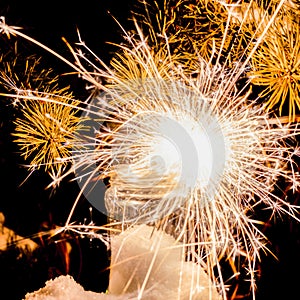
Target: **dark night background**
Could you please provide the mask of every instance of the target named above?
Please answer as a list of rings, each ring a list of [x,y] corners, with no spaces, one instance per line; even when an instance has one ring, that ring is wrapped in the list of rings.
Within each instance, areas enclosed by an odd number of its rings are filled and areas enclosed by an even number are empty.
[[[61,38],[63,36],[72,44],[78,41],[76,31],[78,27],[82,38],[91,49],[107,63],[115,49],[105,42],[122,42],[122,31],[111,16],[114,16],[127,29],[131,28],[127,21],[133,6],[138,1],[118,0],[94,0],[76,1],[64,0],[42,1],[0,0],[0,16],[5,16],[7,24],[23,27],[23,32],[43,43],[64,56],[72,60],[72,56]],[[41,239],[33,236],[38,232],[49,229],[56,225],[63,225],[79,190],[76,184],[64,183],[50,198],[50,191],[45,189],[50,179],[41,171],[35,172],[20,188],[19,186],[29,173],[22,167],[23,159],[19,156],[17,147],[12,141],[12,137],[14,112],[3,98],[0,102],[0,209],[6,217],[6,226],[17,231],[20,235],[32,237],[40,243]],[[277,256],[278,261],[271,256],[262,254],[262,262],[260,266],[260,278],[257,283],[258,288],[257,299],[299,299],[300,241],[299,224],[284,217],[275,222],[265,232],[270,241],[270,247]],[[55,244],[45,240],[47,247],[35,255],[39,263],[28,258],[14,263],[17,250],[0,254],[0,299],[21,299],[26,293],[40,288],[48,278],[65,273],[64,261],[61,257],[65,245],[59,242]],[[107,286],[108,272],[103,271],[108,264],[104,245],[97,240],[82,239],[72,235],[69,240],[74,250],[71,259],[69,273],[87,289],[104,292]],[[19,38],[18,49],[27,55],[36,54],[42,56],[42,64],[55,70],[58,75],[72,70],[45,51]],[[88,95],[83,81],[74,76],[63,76],[62,81],[65,85],[69,85],[78,99],[85,100]],[[83,200],[79,205],[75,215],[77,222],[89,222],[91,218],[88,204]],[[95,223],[100,225],[105,223],[105,217],[93,209],[92,218]],[[7,51],[6,41],[0,37],[0,51]],[[8,293],[11,295],[1,298]],[[13,37],[9,42],[13,44]],[[11,284],[16,287],[10,288]]]

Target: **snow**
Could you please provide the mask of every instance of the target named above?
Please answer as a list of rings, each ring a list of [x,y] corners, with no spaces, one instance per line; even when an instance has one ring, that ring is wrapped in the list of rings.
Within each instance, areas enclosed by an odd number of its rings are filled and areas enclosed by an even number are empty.
[[[171,236],[150,226],[142,225],[138,225],[126,230],[118,235],[112,236],[111,243],[111,250],[112,255],[111,260],[110,283],[106,294],[89,291],[85,291],[71,276],[61,276],[51,280],[47,281],[45,287],[35,292],[27,294],[23,300],[99,300],[103,299],[120,300],[130,299],[165,300],[171,299],[216,300],[220,298],[215,288],[205,272],[199,269],[194,263],[182,261],[182,245]],[[198,278],[198,285],[196,281]]]

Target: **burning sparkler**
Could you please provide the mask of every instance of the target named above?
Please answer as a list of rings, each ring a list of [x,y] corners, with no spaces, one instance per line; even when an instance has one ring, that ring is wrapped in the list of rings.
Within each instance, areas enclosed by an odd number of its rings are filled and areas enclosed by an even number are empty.
[[[251,59],[251,67],[250,75],[252,78],[252,83],[265,87],[261,93],[261,97],[268,96],[265,106],[268,109],[279,106],[279,112],[281,116],[283,109],[287,111],[291,121],[295,121],[295,116],[298,111],[299,113],[300,101],[300,26],[299,19],[294,21],[291,17],[283,16],[277,20],[268,34]]]
[[[2,81],[9,90],[17,95],[12,103],[17,112],[17,116],[14,121],[15,125],[15,142],[19,144],[21,152],[27,162],[29,161],[28,167],[29,171],[33,171],[43,167],[55,178],[61,176],[66,165],[74,143],[73,139],[75,130],[80,129],[78,109],[80,102],[75,100],[68,88],[58,88],[58,76],[53,76],[51,70],[39,70],[40,59],[33,57],[28,57],[26,63],[22,71],[16,72],[20,58],[17,57],[12,63],[5,62],[5,68],[1,72]]]

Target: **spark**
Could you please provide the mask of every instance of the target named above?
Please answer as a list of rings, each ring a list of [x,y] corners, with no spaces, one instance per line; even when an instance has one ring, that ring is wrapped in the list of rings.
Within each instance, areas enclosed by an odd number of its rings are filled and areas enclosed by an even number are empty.
[[[288,101],[287,109],[290,121],[295,121],[295,115],[299,112],[300,102],[300,49],[300,25],[299,21],[292,21],[285,16],[278,18],[266,36],[263,43],[259,47],[252,57],[251,62],[252,67],[250,71],[250,75],[252,79],[252,83],[264,87],[260,95],[262,97],[268,97],[265,105],[267,110],[279,105],[279,114],[282,115]]]
[[[29,101],[27,100],[22,102],[22,116],[18,117],[14,122],[16,126],[14,136],[16,137],[15,141],[19,146],[26,160],[30,159],[30,168],[36,169],[43,165],[47,171],[60,173],[62,167],[66,164],[63,160],[71,155],[70,149],[72,148],[72,139],[74,130],[78,128],[78,123],[79,119],[76,115],[76,111],[66,106],[59,103],[54,103],[57,99],[52,102],[44,102],[42,97],[40,101]],[[32,92],[33,95],[38,93]],[[55,99],[55,95],[51,96]]]
[[[68,87],[60,88],[58,84],[58,76],[54,76],[51,69],[43,69],[40,67],[41,59],[35,56],[27,57],[24,65],[19,54],[15,52],[15,58],[9,61],[7,57],[3,63],[4,69],[0,71],[0,80],[6,88],[12,95],[12,105],[16,111],[16,117],[14,121],[15,129],[13,136],[21,151],[21,154],[29,164],[25,165],[29,170],[30,174],[42,167],[49,173],[53,181],[50,185],[54,187],[58,186],[60,182],[60,177],[68,162],[74,142],[74,132],[80,128],[80,120],[78,107],[80,103],[74,99],[72,93]]]

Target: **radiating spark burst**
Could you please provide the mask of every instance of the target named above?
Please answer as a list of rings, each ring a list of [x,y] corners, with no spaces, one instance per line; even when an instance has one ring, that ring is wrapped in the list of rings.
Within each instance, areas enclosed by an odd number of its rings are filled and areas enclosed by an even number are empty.
[[[148,2],[140,0],[144,4],[147,14],[137,14],[137,19],[141,21],[144,28],[150,32],[151,40],[157,45],[163,45],[164,41],[161,37],[167,36],[171,53],[182,63],[193,67],[198,58],[195,54],[196,53],[207,61],[220,59],[229,66],[242,58],[248,45],[253,35],[255,35],[255,27],[250,25],[242,19],[235,18],[236,11],[245,6],[250,6],[242,1],[237,2],[231,0],[221,3],[217,0],[182,0],[178,1],[168,0],[162,1],[162,3],[154,1],[155,9]],[[226,35],[226,39],[222,38]]]
[[[258,95],[264,100],[266,110],[276,109],[279,111],[278,115],[288,114],[290,121],[296,121],[296,115],[299,111],[300,89],[300,76],[299,50],[300,34],[299,12],[297,5],[294,1],[285,1],[282,6],[271,27],[266,34],[263,41],[251,56],[250,66],[248,73],[252,83],[262,88],[262,92]],[[242,4],[233,9],[233,19],[237,19],[239,23],[244,23],[248,26],[255,28],[258,32],[262,32],[263,28],[268,24],[276,6],[280,1],[276,0],[272,0],[269,6],[263,1]],[[244,31],[245,26],[240,29]],[[250,46],[247,51],[251,50]]]
[[[74,68],[99,88],[106,92],[94,98],[84,115],[97,121],[94,134],[90,136],[82,135],[73,153],[74,170],[80,180],[84,177],[91,182],[108,177],[111,185],[106,193],[106,204],[111,217],[124,226],[146,222],[173,234],[177,240],[183,242],[187,260],[196,262],[195,267],[200,272],[204,268],[217,285],[224,299],[226,298],[226,283],[223,278],[220,260],[222,256],[232,262],[240,258],[244,263],[238,267],[248,269],[251,286],[255,291],[255,269],[262,250],[267,252],[266,239],[257,225],[262,223],[254,217],[255,210],[265,208],[270,210],[270,215],[285,213],[299,220],[297,207],[290,204],[274,192],[279,178],[291,183],[292,189],[298,190],[299,180],[292,158],[300,153],[294,148],[298,132],[297,126],[289,123],[282,124],[279,119],[271,119],[270,115],[254,101],[248,101],[247,85],[239,92],[236,85],[240,76],[245,70],[247,61],[227,71],[224,67],[205,62],[200,57],[192,75],[190,66],[179,65],[165,46],[167,52],[159,55],[149,46],[138,27],[139,41],[127,35],[129,47],[122,45],[118,60],[128,62],[127,68],[120,63],[113,65],[114,69],[104,65],[98,68],[84,56],[82,51],[74,52],[77,64]],[[90,63],[97,70],[93,73],[108,81],[108,85],[97,84],[80,62]],[[96,168],[88,174],[77,172],[89,165]],[[202,284],[198,282],[191,287],[191,294]],[[18,33],[3,26],[3,32]],[[258,36],[258,41],[262,41],[263,37]],[[71,223],[68,218],[66,228]],[[50,102],[46,96],[43,101]],[[168,68],[159,68],[166,64]],[[256,52],[251,50],[249,56]],[[199,54],[195,51],[193,58]]]
[[[295,190],[298,186],[297,175],[293,173],[292,157],[294,153],[293,145],[287,143],[299,132],[291,124],[281,125],[279,121],[271,123],[269,116],[262,108],[246,101],[247,95],[242,96],[229,87],[233,74],[224,75],[223,70],[212,68],[203,62],[196,78],[185,78],[181,71],[182,82],[178,82],[178,76],[166,78],[160,76],[157,69],[157,76],[143,83],[122,81],[92,102],[93,112],[103,121],[98,132],[99,144],[93,155],[98,162],[97,172],[110,179],[110,186],[105,195],[105,202],[111,217],[122,224],[151,223],[161,227],[183,242],[189,260],[199,263],[199,267],[205,263],[207,272],[213,277],[213,268],[220,268],[219,261],[222,256],[234,261],[236,257],[245,257],[249,274],[254,289],[255,267],[261,249],[266,250],[264,234],[258,228],[259,221],[253,217],[254,207],[262,207],[271,210],[271,214],[286,212],[297,219],[297,208],[272,193],[279,177],[293,183]],[[143,51],[145,72],[150,66],[153,73],[150,54],[145,43],[136,44],[136,58],[133,54],[131,59],[136,60]],[[78,164],[94,164],[91,153],[82,153],[78,160]],[[214,280],[224,287],[221,270]]]
[[[250,73],[252,83],[264,87],[259,97],[268,97],[265,105],[268,110],[274,107],[279,107],[279,113],[281,116],[286,103],[289,117],[291,121],[295,121],[295,115],[299,112],[300,104],[300,22],[291,20],[284,16],[277,19],[269,32],[266,36],[263,43],[257,49],[251,59],[251,69]]]
[[[33,56],[27,58],[24,66],[20,66],[20,57],[16,56],[13,60],[4,62],[4,68],[0,72],[0,80],[9,91],[15,93],[17,97],[13,97],[13,105],[17,112],[17,117],[14,121],[15,127],[15,141],[19,146],[23,157],[29,161],[28,170],[33,171],[43,166],[53,179],[61,176],[63,170],[66,166],[68,157],[70,157],[74,141],[74,132],[80,128],[80,120],[78,112],[78,106],[80,102],[75,100],[68,88],[59,88],[58,83],[58,77],[53,75],[51,70],[40,69],[40,59]]]
[[[51,95],[53,102],[43,102],[44,93],[42,96],[37,92],[31,92],[29,96],[40,100],[28,100],[22,101],[22,111],[23,115],[15,120],[16,129],[14,135],[16,137],[15,141],[19,146],[25,159],[30,161],[29,169],[37,169],[43,166],[52,174],[56,173],[60,174],[61,170],[66,164],[66,160],[71,154],[71,150],[73,142],[73,133],[78,129],[79,118],[76,114],[76,110],[66,105],[69,103],[75,104],[73,99],[66,101],[64,98],[64,105],[59,102],[61,98],[55,95]]]
[[[103,123],[99,124],[97,151],[92,151],[94,159],[98,161],[98,167],[94,174],[110,178],[110,187],[106,193],[106,204],[111,217],[124,224],[128,223],[151,222],[171,233],[184,242],[188,259],[198,262],[214,278],[213,269],[218,269],[215,281],[219,282],[224,295],[226,294],[219,261],[222,256],[233,261],[238,257],[244,257],[246,263],[242,266],[248,269],[253,289],[255,289],[255,267],[261,249],[266,250],[266,239],[256,226],[261,222],[253,217],[255,208],[269,208],[271,215],[286,212],[297,219],[297,208],[281,199],[273,192],[279,177],[291,182],[294,189],[298,187],[298,175],[293,172],[293,137],[298,134],[297,128],[290,124],[282,125],[279,120],[273,119],[259,105],[247,102],[247,95],[241,96],[234,88],[238,76],[243,70],[235,69],[226,74],[225,69],[211,66],[203,62],[198,63],[198,73],[189,78],[183,66],[178,66],[177,60],[165,70],[155,66],[158,60],[147,46],[146,40],[141,37],[141,42],[130,39],[133,49],[122,46],[124,58],[130,58],[129,69],[124,66],[105,75],[111,82],[104,95],[95,99],[92,103],[91,115],[95,114]],[[94,164],[91,151],[79,157],[79,164]],[[221,159],[208,148],[216,146],[225,151]],[[199,171],[208,165],[215,174],[205,173],[204,180]],[[202,152],[185,149],[184,144],[194,140],[194,147]],[[177,141],[169,128],[178,133],[183,129],[184,135],[177,134]],[[190,168],[191,162],[187,156],[195,157],[194,168]],[[74,53],[78,60],[83,58],[81,53]],[[201,148],[198,143],[201,138],[205,146]],[[204,128],[205,133],[204,138],[200,131]],[[172,57],[166,56],[166,60],[172,61]],[[204,185],[208,179],[209,189]],[[198,125],[198,129],[194,129],[194,122]],[[214,162],[221,164],[215,168]],[[197,179],[192,181],[196,172]],[[190,163],[187,167],[184,162]]]

